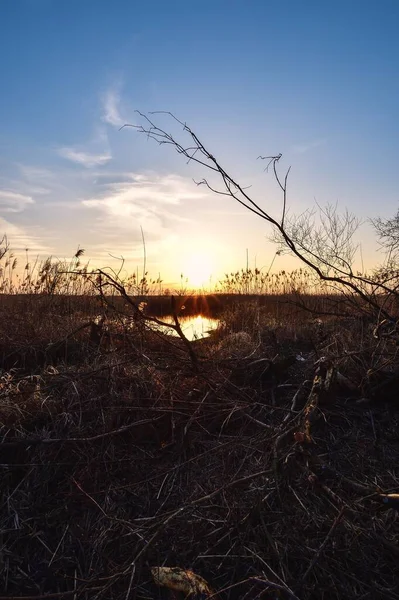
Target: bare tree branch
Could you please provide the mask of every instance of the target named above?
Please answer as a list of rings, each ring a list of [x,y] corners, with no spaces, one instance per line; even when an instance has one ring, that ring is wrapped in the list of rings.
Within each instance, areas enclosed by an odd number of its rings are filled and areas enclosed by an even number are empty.
[[[352,266],[357,248],[353,241],[355,233],[359,225],[358,219],[347,211],[340,215],[336,206],[319,207],[320,224],[316,226],[313,211],[307,211],[298,217],[287,217],[287,187],[290,168],[281,177],[278,167],[282,157],[281,153],[274,156],[259,156],[258,159],[269,161],[265,171],[272,165],[275,180],[282,194],[281,218],[274,217],[269,209],[264,209],[247,192],[247,188],[240,185],[236,179],[226,171],[215,157],[205,146],[194,131],[185,123],[168,111],[153,111],[150,115],[163,115],[179,126],[188,137],[188,143],[183,142],[160,127],[146,114],[136,111],[145,124],[138,125],[125,124],[122,128],[131,127],[161,145],[166,144],[170,145],[189,162],[202,166],[219,176],[223,187],[219,189],[205,179],[196,182],[197,185],[204,185],[213,193],[231,198],[272,226],[272,239],[279,244],[279,250],[288,252],[300,260],[323,281],[334,285],[353,294],[364,302],[372,312],[388,319],[392,317],[377,298],[377,293],[398,295],[397,290],[388,285],[383,277],[377,278],[355,273]],[[376,227],[382,240],[392,244],[392,240],[399,246],[399,241],[395,236],[399,229],[399,212],[396,223],[388,223],[378,220]]]

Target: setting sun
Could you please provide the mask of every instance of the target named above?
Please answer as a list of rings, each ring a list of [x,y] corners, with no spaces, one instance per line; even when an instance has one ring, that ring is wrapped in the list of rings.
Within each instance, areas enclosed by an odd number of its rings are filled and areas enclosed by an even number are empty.
[[[188,279],[188,285],[195,287],[200,287],[204,285],[208,285],[211,277],[214,271],[214,260],[210,253],[204,252],[198,252],[187,256],[183,262],[182,271],[184,277]]]

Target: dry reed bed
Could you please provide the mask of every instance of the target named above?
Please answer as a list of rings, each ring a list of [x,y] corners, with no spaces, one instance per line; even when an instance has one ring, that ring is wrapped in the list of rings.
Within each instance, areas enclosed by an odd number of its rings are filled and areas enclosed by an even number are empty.
[[[170,591],[154,586],[149,568],[158,565],[186,567],[206,578],[220,599],[291,598],[309,599],[399,598],[396,588],[399,541],[397,512],[383,506],[377,492],[399,492],[398,408],[382,401],[366,407],[355,403],[354,393],[336,386],[317,405],[311,425],[312,443],[306,444],[297,434],[301,429],[318,351],[315,339],[306,349],[303,361],[283,363],[283,368],[270,367],[266,360],[252,371],[247,365],[255,359],[275,356],[276,347],[303,350],[302,337],[292,340],[265,333],[248,360],[236,354],[229,359],[218,341],[196,344],[201,357],[199,373],[194,373],[178,340],[171,341],[144,330],[124,346],[105,351],[86,349],[85,360],[77,365],[62,363],[38,369],[36,378],[17,371],[2,374],[0,396],[1,443],[0,597],[36,598],[129,599],[171,598]],[[325,345],[337,362],[342,352],[336,324]],[[355,361],[351,354],[340,365],[359,370],[370,350],[365,347]],[[241,372],[250,373],[246,381],[236,377]],[[301,387],[294,407],[292,398]]]

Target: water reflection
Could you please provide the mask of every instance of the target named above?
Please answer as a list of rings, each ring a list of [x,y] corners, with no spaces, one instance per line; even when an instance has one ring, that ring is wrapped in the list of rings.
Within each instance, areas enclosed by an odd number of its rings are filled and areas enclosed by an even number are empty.
[[[179,322],[186,337],[191,341],[202,338],[207,337],[211,332],[217,328],[219,320],[199,315],[195,316],[191,316],[179,317]],[[161,317],[162,321],[173,324],[174,322],[173,318],[170,314],[169,316]],[[159,327],[166,333],[176,336],[177,334],[174,330],[164,327]]]

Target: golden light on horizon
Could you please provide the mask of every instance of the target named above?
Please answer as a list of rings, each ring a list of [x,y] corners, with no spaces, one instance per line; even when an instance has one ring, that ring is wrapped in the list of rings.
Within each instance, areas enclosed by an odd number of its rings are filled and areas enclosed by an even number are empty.
[[[209,285],[214,269],[214,259],[210,253],[206,251],[200,251],[188,255],[183,261],[182,266],[182,272],[184,277],[188,279],[188,284],[196,288]]]

